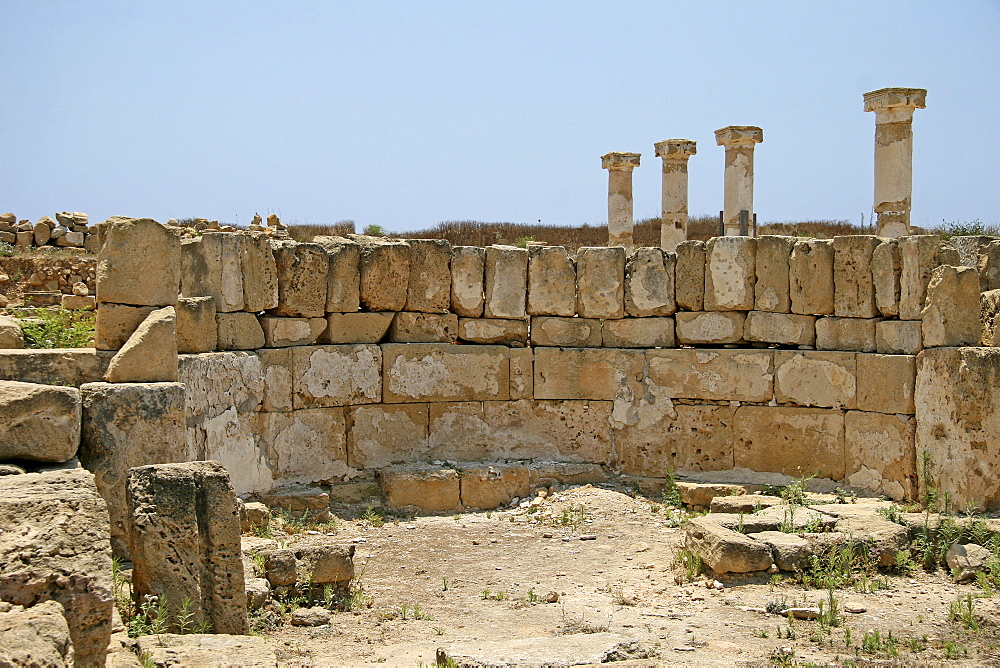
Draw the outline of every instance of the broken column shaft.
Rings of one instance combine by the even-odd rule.
[[[715,131],[717,144],[725,147],[725,173],[723,218],[725,236],[739,236],[741,232],[740,227],[740,212],[745,209],[748,213],[748,220],[753,220],[753,197],[754,179],[753,166],[754,144],[763,142],[763,132],[761,128],[753,126],[729,126]]]
[[[662,158],[662,196],[661,219],[661,249],[670,252],[674,252],[678,244],[687,240],[688,208],[688,158],[696,153],[696,141],[684,139],[669,139],[654,144],[655,155]]]
[[[608,222],[609,246],[624,246],[629,253],[633,246],[633,215],[632,170],[640,164],[640,154],[627,152],[612,152],[602,156],[602,168],[609,170],[608,207]]]

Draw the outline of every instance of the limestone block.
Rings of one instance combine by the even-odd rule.
[[[367,311],[402,311],[406,304],[406,295],[410,281],[410,245],[404,241],[392,241],[381,239],[377,241],[361,244],[361,307]]]
[[[508,400],[510,387],[509,362],[509,350],[502,346],[455,346],[444,344],[386,344],[382,346],[383,358],[382,374],[384,379],[383,402],[388,403],[412,402]]]
[[[0,438],[0,460],[19,459],[47,462],[65,462],[76,456],[80,440],[81,399],[79,389],[14,381],[0,380],[0,424],[4,425]]]
[[[535,399],[571,399],[623,401],[629,403],[643,395],[642,383],[644,376],[645,359],[642,351],[615,349],[561,348],[535,348],[534,374]]]
[[[63,294],[61,298],[61,308],[68,310],[91,311],[96,310],[96,297],[87,295],[67,295]]]
[[[458,327],[458,338],[464,341],[480,344],[496,344],[521,347],[526,346],[528,341],[528,324],[526,320],[513,319],[459,318]]]
[[[483,248],[463,246],[457,246],[452,248],[451,269],[452,278],[451,299],[451,311],[462,317],[480,318],[483,314],[484,298],[485,252]]]
[[[815,324],[816,332],[816,348],[820,350],[836,350],[866,352],[874,352],[877,348],[875,338],[876,326],[880,319],[876,318],[856,318],[825,317],[817,319]]]
[[[915,356],[909,355],[858,354],[856,358],[857,370],[857,408],[862,411],[896,414],[913,414],[915,409],[914,404],[914,389],[916,370]]]
[[[742,342],[743,338],[746,315],[742,312],[730,311],[715,311],[711,312],[679,312],[675,314],[676,339],[679,344],[686,345],[716,345]]]
[[[26,382],[77,387],[84,383],[100,381],[113,354],[114,353],[92,349],[52,349],[48,350],[30,349],[0,350],[0,379],[19,380]]]
[[[74,665],[72,641],[63,606],[58,602],[50,600],[30,607],[14,606],[8,603],[0,603],[0,665],[11,666],[36,666],[69,667]],[[44,225],[39,227],[48,230]]]
[[[936,235],[915,235],[898,239],[901,264],[899,318],[903,320],[917,320],[921,318],[921,312],[925,305],[925,298],[932,271],[940,265],[960,265],[959,255],[952,245]]]
[[[174,229],[166,227],[150,219],[121,219],[111,225],[105,242],[98,255],[97,266],[98,303],[108,302],[138,306],[163,306],[175,303],[180,290],[180,238]]]
[[[130,545],[133,565],[132,590],[137,602],[155,595],[166,604],[168,629],[179,630],[182,601],[190,601],[190,607],[186,611],[194,624],[208,622],[215,633],[248,634],[247,606],[240,542],[240,524],[235,495],[226,470],[219,462],[198,461],[183,463],[142,466],[129,470],[127,478],[127,500],[131,518]]]
[[[323,318],[310,318],[259,316],[258,320],[264,333],[265,346],[269,348],[308,345],[316,343],[321,335],[327,328],[327,320]]]
[[[599,465],[581,462],[569,462],[538,461],[527,464],[531,476],[532,484],[540,484],[546,479],[569,485],[576,485],[597,484],[608,481],[608,477],[603,467]]]
[[[201,238],[218,236],[220,240],[219,246],[221,255],[221,285],[218,295],[211,294],[216,297],[217,312],[229,312],[243,310],[245,302],[245,298],[243,290],[244,278],[242,268],[244,259],[247,254],[247,236],[239,233],[219,232],[221,233],[205,233]]]
[[[859,318],[872,318],[880,315],[875,299],[875,288],[873,274],[873,252],[880,244],[879,237],[867,235],[836,236],[833,241],[834,253],[835,315],[842,317]]]
[[[381,469],[392,464],[418,461],[426,458],[426,438],[428,427],[428,405],[423,403],[382,405],[352,407],[349,411],[347,438],[348,464],[355,469]]]
[[[318,487],[296,484],[292,484],[274,488],[266,492],[257,494],[261,501],[271,508],[277,508],[303,519],[309,518],[317,522],[325,522],[330,519],[329,494]],[[268,567],[268,577],[272,576]],[[294,572],[291,579],[295,580]]]
[[[624,317],[624,287],[625,251],[623,247],[584,248],[579,249],[577,256],[577,312],[581,317],[590,318],[614,319]]]
[[[895,317],[899,315],[901,261],[898,243],[896,239],[883,239],[873,252],[871,263],[876,305],[881,315],[888,317]]]
[[[511,458],[509,443],[506,449],[484,417],[484,402],[443,402],[428,404],[427,438],[424,449],[413,448],[413,452],[419,452],[422,458],[437,460],[443,460],[473,462],[502,458]],[[494,452],[498,445],[502,450]]]
[[[795,534],[778,531],[765,531],[748,535],[752,539],[765,544],[771,551],[775,564],[779,569],[784,571],[801,572],[810,566],[814,552],[809,541]]]
[[[297,571],[294,553],[291,549],[275,549],[262,551],[257,554],[263,559],[265,572],[268,582],[275,587],[287,587],[297,583]]]
[[[705,277],[706,245],[704,241],[690,240],[679,243],[676,250],[675,291],[677,308],[689,311],[702,311],[704,302]]]
[[[878,353],[887,354],[904,354],[911,355],[919,353],[923,349],[922,334],[922,323],[917,321],[883,320],[876,323],[876,349]]]
[[[265,638],[254,636],[236,636],[216,634],[158,634],[147,636],[142,636],[136,639],[137,652],[149,657],[150,664],[154,666],[180,665],[189,666],[206,666],[218,662],[220,657],[224,657],[227,664],[235,666],[251,666],[262,668],[277,668],[277,662],[275,650],[268,646]]]
[[[528,469],[523,464],[459,464],[460,497],[463,508],[477,508],[481,510],[490,510],[509,503],[514,497],[523,498],[530,495],[530,478]]]
[[[525,318],[527,314],[526,308],[527,292],[528,252],[524,249],[507,246],[489,246],[485,251],[484,315],[488,318]]]
[[[240,513],[241,529],[244,533],[251,533],[257,529],[266,529],[269,527],[271,518],[269,510],[265,504],[257,502],[248,502],[243,504],[243,508]],[[248,583],[248,592],[250,588]]]
[[[218,342],[218,330],[216,320],[216,313],[214,297],[181,297],[175,306],[177,347],[178,353],[197,353],[212,352],[216,350]]]
[[[980,345],[987,346],[1000,346],[1000,311],[1000,290],[989,290],[981,294],[980,307],[980,318],[981,332]]]
[[[706,517],[693,518],[686,527],[685,548],[699,555],[704,563],[717,574],[749,572],[767,570],[773,563],[770,548],[766,544],[752,539],[740,533],[726,528]]]
[[[532,315],[573,317],[576,311],[576,266],[562,246],[532,246],[529,251],[527,314]]]
[[[102,303],[97,312],[95,327],[95,347],[100,350],[117,350],[121,348],[136,329],[156,307],[151,306],[137,307],[122,304]]]
[[[200,237],[193,239],[186,239],[181,242],[181,294],[186,297],[212,296],[215,300],[217,312],[231,312],[243,310],[245,301],[243,289],[244,277],[242,269],[243,257],[248,247],[243,235],[219,232],[207,232]]]
[[[995,239],[980,250],[976,268],[979,272],[980,278],[980,290],[983,292],[990,290],[1000,289],[1000,240]]]
[[[351,471],[347,465],[347,444],[345,410],[342,406],[293,411],[257,413],[253,419],[253,425],[260,449],[264,451],[275,485],[324,483],[345,478]]]
[[[257,313],[274,308],[278,306],[278,281],[277,268],[269,238],[263,233],[239,234],[243,242],[237,242],[240,252],[240,271],[242,279],[243,305],[242,309],[248,312]]]
[[[856,354],[843,352],[813,352],[774,351],[775,383],[775,398],[779,403],[832,408],[855,408],[857,391],[856,370]]]
[[[816,476],[842,480],[845,472],[844,414],[840,411],[811,408],[794,408],[778,406],[741,406],[736,411],[734,422],[736,437],[734,448],[734,461],[736,466],[757,471],[774,472],[796,477]]]
[[[82,400],[82,423],[79,458],[83,466],[94,474],[96,488],[106,502],[110,521],[111,544],[117,557],[128,555],[127,530],[129,517],[126,506],[126,472],[135,466],[192,460],[198,458],[198,453],[189,450],[185,436],[185,386],[179,383],[120,384],[88,383],[80,388]]]
[[[635,250],[626,262],[625,275],[625,307],[628,315],[636,317],[665,316],[671,315],[677,310],[675,296],[674,282],[676,262],[676,256],[654,247],[642,247]]]
[[[262,326],[254,314],[248,312],[216,313],[217,335],[217,345],[219,350],[251,350],[265,347],[266,341]]]
[[[438,239],[408,240],[411,249],[410,256],[410,271],[405,311],[432,313],[445,313],[449,311],[451,295],[451,278],[450,265],[451,246],[446,240]]]
[[[847,468],[845,481],[851,486],[887,496],[896,501],[916,499],[917,489],[916,454],[914,444],[916,420],[911,416],[855,411],[848,411],[845,416],[845,439]]]
[[[295,550],[297,576],[298,582],[322,585],[333,584],[348,585],[355,575],[353,559],[355,552],[355,545],[337,545],[324,544],[300,547]],[[329,614],[329,610],[322,609]]]
[[[24,338],[23,333],[17,321],[12,317],[4,315],[0,315],[0,349],[19,349],[24,348]]]
[[[378,345],[328,345],[295,347],[293,353],[293,409],[375,403],[382,399],[382,351]]]
[[[754,309],[758,311],[785,313],[789,313],[791,305],[789,287],[789,261],[793,245],[796,241],[795,237],[771,235],[766,235],[757,238],[757,245],[755,269],[756,273]]]
[[[0,490],[0,599],[14,605],[38,607],[48,601],[54,601],[61,605],[72,642],[73,658],[77,666],[104,666],[112,630],[113,592],[111,556],[108,537],[108,516],[106,506],[95,489],[93,475],[82,469],[69,469],[5,477]],[[6,635],[0,647],[10,649]],[[9,665],[43,665],[14,663]]]
[[[282,241],[273,244],[273,253],[277,267],[278,305],[270,311],[275,315],[298,317],[323,317],[325,313],[329,267],[328,255],[319,244]]]
[[[651,350],[646,352],[649,380],[660,389],[664,397],[731,401],[764,402],[770,401],[773,395],[773,374],[774,352],[769,350],[702,350],[683,349],[679,350]]]
[[[667,400],[650,406],[638,423],[621,428],[614,436],[618,454],[618,465],[623,474],[642,476],[663,476],[677,472],[688,472],[726,470],[733,468],[733,420],[735,408],[729,406],[673,405]]]
[[[604,347],[617,348],[655,348],[662,347],[667,348],[675,346],[674,319],[670,317],[645,317],[643,318],[626,318],[619,320],[607,320],[603,322],[602,333]]]
[[[525,399],[533,398],[533,369],[534,351],[528,347],[521,349],[512,349],[509,354],[510,382],[510,400]]]
[[[755,293],[754,287],[756,271],[756,239],[750,237],[734,236],[726,236],[709,239],[706,249],[705,284],[705,300],[704,307],[706,311],[747,311],[754,309]]]
[[[313,238],[313,242],[323,247],[328,256],[327,297],[325,310],[329,313],[356,313],[360,307],[360,247],[357,243],[341,237],[329,237],[321,236]]]
[[[280,349],[261,349],[251,356],[258,361],[260,375],[253,374],[262,390],[254,394],[253,398],[243,404],[249,410],[258,409],[265,412],[276,411],[291,411],[294,405],[293,378],[295,371],[295,351],[292,347]],[[184,362],[181,366],[183,376]]]
[[[758,311],[750,311],[747,315],[744,327],[744,338],[748,341],[753,341],[784,345],[813,346],[816,342],[816,316]]]
[[[177,380],[178,372],[176,322],[175,310],[173,305],[151,312],[110,361],[103,380],[111,383],[134,382],[139,383],[172,382]]]
[[[450,313],[435,313],[402,311],[395,314],[388,332],[388,341],[399,343],[450,343],[456,341],[458,334],[458,316]]]
[[[536,316],[531,318],[531,341],[533,346],[561,346],[584,347],[600,347],[602,343],[602,323],[600,319],[563,317]]]
[[[327,326],[319,338],[320,342],[330,344],[345,344],[356,343],[375,344],[381,342],[388,332],[396,313],[390,312],[358,312],[356,313],[329,313],[326,318]]]
[[[791,313],[809,315],[825,315],[834,313],[834,250],[832,240],[824,239],[798,240],[793,246],[789,261],[789,272],[791,307]]]
[[[407,506],[414,506],[426,512],[440,512],[461,510],[459,474],[456,470],[417,464],[411,464],[383,469],[380,473],[382,492],[389,508],[401,508]]]
[[[926,349],[917,359],[917,376],[915,392],[916,420],[915,452],[929,452],[931,474],[934,484],[941,492],[950,494],[955,507],[962,508],[972,501],[988,511],[1000,510],[1000,477],[996,473],[1000,464],[1000,348],[963,347]],[[921,481],[922,492],[927,481]]]
[[[921,313],[923,345],[928,348],[946,346],[977,345],[981,338],[979,277],[977,270],[967,267],[939,266],[934,269],[927,287],[926,304]]]
[[[610,427],[613,404],[609,401],[541,401],[524,400],[505,402],[488,401],[483,404],[484,418],[494,438],[487,446],[492,457],[511,459],[532,459],[569,462],[585,462],[593,464],[609,464],[613,458],[613,447]]]

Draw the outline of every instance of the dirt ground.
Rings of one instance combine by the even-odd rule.
[[[357,544],[355,562],[364,602],[353,611],[335,613],[328,627],[294,627],[287,625],[265,636],[287,666],[434,666],[439,648],[458,665],[573,665],[615,660],[621,665],[1000,665],[1000,596],[989,596],[975,584],[956,585],[945,572],[886,576],[871,594],[846,588],[833,592],[840,611],[839,625],[822,628],[818,621],[792,620],[765,611],[769,602],[782,600],[818,605],[830,596],[826,590],[805,588],[791,575],[714,579],[699,575],[689,582],[685,568],[674,561],[684,539],[677,510],[614,490],[586,486],[559,492],[530,507],[393,521],[338,520],[335,540]],[[950,603],[971,593],[977,631],[949,618]],[[329,535],[302,535],[303,540],[330,540]]]

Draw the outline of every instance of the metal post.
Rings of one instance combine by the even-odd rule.
[[[741,209],[739,213],[739,222],[740,236],[748,236],[749,211],[745,209]]]
[[[725,236],[724,217],[724,212],[720,210],[719,215],[719,219],[718,236]]]

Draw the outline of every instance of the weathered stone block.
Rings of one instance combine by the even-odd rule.
[[[690,311],[702,311],[704,303],[705,278],[706,244],[702,241],[690,240],[679,243],[676,250],[677,259],[675,273],[675,296],[678,309]]]
[[[701,556],[702,562],[718,574],[754,572],[768,569],[773,563],[770,549],[766,544],[752,539],[740,533],[726,528],[706,517],[693,518],[686,527],[685,548]]]
[[[810,346],[815,345],[816,339],[815,327],[817,318],[815,316],[759,311],[750,311],[747,315],[744,327],[744,336],[745,340],[785,345]]]
[[[742,342],[743,338],[746,313],[731,311],[713,311],[711,312],[679,312],[675,314],[676,339],[679,344],[696,345],[718,345]]]
[[[530,347],[521,349],[511,349],[509,353],[510,383],[510,400],[533,398],[533,370],[534,352]]]
[[[502,346],[453,346],[445,344],[384,344],[382,348],[383,356],[384,402],[389,403],[409,402],[505,400],[509,398],[509,350]]]
[[[915,356],[909,355],[873,355],[861,354],[856,356],[857,372],[857,408],[862,411],[896,414],[914,414],[914,389],[916,370]]]
[[[451,245],[445,240],[437,239],[408,240],[411,249],[410,258],[410,270],[407,299],[405,307],[406,312],[445,313],[449,311],[451,295],[451,277],[450,266]]]
[[[121,219],[110,225],[106,241],[98,254],[97,267],[98,302],[108,302],[138,306],[163,306],[175,303],[180,290],[180,238],[174,229],[166,227],[150,219]]]
[[[303,519],[309,518],[317,522],[325,522],[330,519],[329,496],[322,488],[299,484],[291,484],[273,488],[265,493],[258,493],[258,497],[269,507],[280,509]]]
[[[785,313],[789,313],[791,305],[789,287],[789,260],[796,238],[787,236],[766,235],[758,238],[757,243],[755,269],[756,273],[754,309],[758,311]]]
[[[214,297],[181,297],[175,306],[177,347],[178,353],[197,353],[212,352],[216,350],[218,342],[218,330],[216,320],[216,312]]]
[[[883,320],[876,323],[876,349],[878,353],[887,354],[906,354],[911,355],[919,353],[923,349],[922,334],[922,322],[915,321]]]
[[[1000,290],[990,290],[980,294],[980,324],[981,328],[980,345],[985,346],[1000,346],[1000,310]]]
[[[240,271],[242,278],[243,310],[255,313],[278,307],[278,280],[276,263],[273,255],[269,238],[263,233],[241,234],[242,240],[239,247],[242,253],[240,257]]]
[[[756,269],[756,239],[750,237],[732,236],[710,238],[706,248],[705,287],[705,302],[704,307],[706,311],[748,311],[754,308],[755,293],[754,288]]]
[[[526,309],[527,292],[528,252],[524,249],[507,246],[489,246],[485,251],[484,316],[488,318],[525,318],[527,314]]]
[[[742,406],[736,410],[734,425],[737,437],[734,448],[734,461],[736,466],[759,471],[775,472],[800,478],[812,475],[841,480],[845,473],[844,417],[843,412],[824,409],[759,406]]]
[[[914,445],[916,420],[911,416],[855,411],[848,411],[845,416],[846,472],[846,482],[854,487],[885,495],[897,501],[916,499],[917,487],[916,453]]]
[[[923,345],[928,348],[946,346],[977,345],[981,338],[979,277],[977,270],[967,267],[939,266],[934,269],[928,282],[925,306],[921,312]]]
[[[618,465],[623,474],[647,476],[663,476],[680,471],[685,472],[727,470],[733,468],[733,419],[735,408],[728,406],[673,405],[667,400],[660,400],[640,413],[640,419],[636,424],[623,427],[616,432],[615,439],[618,455]]]
[[[577,313],[583,318],[624,318],[624,286],[625,252],[623,247],[612,247],[590,248],[579,248],[577,256]]]
[[[136,639],[137,652],[148,657],[153,666],[179,665],[198,666],[210,665],[225,656],[225,661],[231,665],[265,668],[274,668],[278,665],[275,650],[268,646],[265,638],[254,636],[236,636],[216,634],[159,634],[147,636],[142,636]]]
[[[573,317],[576,309],[576,266],[562,246],[534,246],[529,248],[528,291],[527,313],[532,316],[539,315]]]
[[[375,345],[318,346],[296,347],[293,353],[293,405],[294,409],[376,403],[382,399],[382,349]]]
[[[875,287],[873,275],[873,252],[880,244],[880,240],[877,236],[859,235],[835,237],[833,241],[834,253],[835,315],[842,317],[857,318],[872,318],[880,315],[875,298]]]
[[[824,239],[798,240],[793,246],[789,261],[791,313],[809,315],[825,315],[834,313],[834,252],[832,240]]]
[[[355,313],[360,308],[360,248],[358,244],[345,238],[338,237],[319,236],[312,240],[322,246],[328,255],[327,298],[325,310],[330,313]]]
[[[217,345],[219,350],[252,350],[265,347],[266,341],[262,326],[254,314],[248,312],[216,313],[217,335]]]
[[[247,243],[242,235],[219,232],[207,232],[200,237],[193,239],[186,239],[181,242],[181,294],[186,297],[210,296],[214,298],[217,312],[231,312],[243,310],[245,302],[243,288],[244,280],[242,265]]]
[[[932,271],[940,265],[961,265],[959,255],[952,245],[936,235],[915,235],[897,239],[901,262],[899,318],[903,320],[918,320],[925,305],[925,298]]]
[[[522,464],[485,463],[458,465],[461,503],[464,508],[477,508],[483,510],[490,510],[506,504],[516,497],[524,498],[530,494],[530,478],[528,469]]]
[[[677,310],[674,284],[676,256],[665,252],[659,248],[643,247],[635,250],[626,262],[625,275],[625,307],[628,315],[636,317],[665,316],[671,315]]]
[[[451,311],[462,317],[478,318],[482,316],[484,303],[485,249],[476,247],[457,246],[452,248],[451,269],[452,279],[451,302]]]
[[[265,346],[270,348],[309,345],[316,343],[321,334],[326,330],[328,324],[326,318],[307,318],[264,316],[259,316],[258,320],[264,333]]]
[[[414,506],[426,512],[441,512],[461,509],[459,472],[453,469],[444,469],[427,465],[412,464],[384,469],[380,473],[380,480],[383,494],[389,508],[401,508],[407,506]]]
[[[97,305],[96,301],[96,297],[87,295],[68,295],[64,294],[61,298],[61,307],[66,310],[85,311],[94,311]]]
[[[811,558],[814,553],[809,542],[805,539],[795,534],[786,533],[779,531],[765,531],[748,535],[752,539],[765,544],[771,551],[775,564],[780,570],[787,571],[801,572],[811,565]]]
[[[50,600],[30,607],[14,606],[6,602],[0,603],[0,665],[11,666],[35,666],[68,667],[74,665],[73,646],[63,607],[60,603]],[[47,231],[47,226],[39,226]]]
[[[878,318],[854,318],[824,317],[818,319],[815,324],[816,332],[816,348],[820,350],[838,350],[864,352],[874,352],[876,348],[875,333]]]
[[[388,341],[399,343],[450,343],[455,341],[458,335],[458,316],[450,313],[433,313],[404,311],[396,313],[394,317],[388,333]]]
[[[274,315],[298,317],[323,317],[325,313],[329,267],[328,256],[321,245],[309,243],[299,243],[291,241],[273,242],[273,252],[277,268],[278,306],[270,310]]]
[[[459,318],[458,329],[458,338],[464,341],[480,344],[494,344],[523,347],[528,343],[528,321],[511,319]]]
[[[508,459],[531,459],[598,464],[611,463],[613,448],[610,426],[613,404],[609,401],[541,401],[524,400],[505,402],[488,401],[483,403],[484,419],[494,439],[486,445],[492,457]]]
[[[22,349],[0,350],[0,380],[17,380],[34,383],[77,387],[86,382],[96,382],[102,378],[113,353],[91,349]]]
[[[619,320],[607,320],[603,322],[602,330],[603,346],[613,348],[646,348],[671,347],[675,346],[674,319],[670,317],[645,317],[643,318],[626,318]]]
[[[266,457],[275,485],[285,485],[295,483],[308,484],[340,480],[351,472],[347,465],[347,445],[345,411],[341,406],[283,412],[263,412],[255,415],[252,422],[259,446]]]
[[[157,308],[153,306],[138,307],[120,304],[102,303],[97,312],[95,326],[95,347],[99,350],[119,350],[133,333],[149,314]]]
[[[76,456],[80,440],[81,399],[79,389],[21,382],[0,380],[0,424],[5,425],[0,435],[0,460],[13,459],[23,459],[46,462],[64,462]]]
[[[898,243],[896,239],[885,239],[873,250],[871,263],[876,305],[881,315],[888,317],[897,317],[899,312],[901,261]]]
[[[775,351],[775,398],[780,403],[790,403],[805,406],[815,406],[833,408],[855,408],[857,387],[856,378],[856,355],[852,353],[834,352],[807,352]]]
[[[244,408],[251,410],[257,409],[263,411],[289,411],[293,409],[294,400],[293,383],[295,350],[288,348],[262,349],[248,355],[247,361],[254,360],[257,367],[251,376],[261,389],[253,395],[252,399],[244,403]],[[182,380],[184,378],[185,358],[181,357]]]
[[[503,452],[494,452],[494,444],[501,447],[501,442],[493,432],[492,428],[485,422],[483,402],[444,402],[428,404],[428,435],[426,441],[426,450],[420,451],[421,458],[429,459],[473,462],[508,457],[509,448],[502,448]]]
[[[648,377],[662,392],[663,396],[671,398],[688,398],[730,401],[765,402],[773,397],[773,352],[768,350],[687,350],[647,350]]]
[[[375,344],[381,342],[387,334],[392,323],[395,313],[391,312],[359,312],[357,313],[329,313],[326,318],[327,327],[320,337],[320,342],[330,344]]]
[[[556,399],[615,400],[629,403],[643,395],[642,384],[645,362],[643,352],[617,349],[557,348],[536,348],[534,368],[535,399]]]
[[[331,584],[340,584],[346,586],[355,577],[355,570],[353,560],[355,549],[355,545],[335,545],[325,544],[300,547],[294,550],[296,561],[297,578],[299,582],[322,585]]]
[[[428,415],[427,403],[360,406],[350,408],[348,424],[348,464],[354,469],[380,469],[395,463],[419,461],[425,458],[425,441],[427,433]]]
[[[129,382],[149,383],[154,382],[172,382],[177,380],[177,354],[176,318],[174,306],[170,306],[151,312],[110,361],[103,380],[114,383]]]
[[[563,317],[536,316],[531,318],[531,340],[533,346],[561,346],[584,347],[600,347],[602,343],[602,323],[600,319]]]
[[[4,315],[0,315],[0,349],[19,349],[24,348],[24,338],[23,333],[17,321],[12,317]]]

